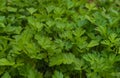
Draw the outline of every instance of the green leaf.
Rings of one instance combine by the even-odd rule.
[[[93,40],[86,46],[89,48],[99,45],[99,41],[97,40]]]
[[[102,44],[110,46],[111,44],[109,40],[103,40],[105,41],[101,41],[101,45]]]
[[[6,26],[4,29],[5,32],[7,33],[11,33],[14,34],[12,33],[16,34],[20,34],[21,30],[22,30],[21,26]]]
[[[48,5],[50,6],[46,7],[47,12],[49,13],[53,11],[55,7],[52,5]]]
[[[34,8],[27,8],[27,9],[31,15],[38,10]]]
[[[1,24],[3,22],[5,22],[5,16],[0,16],[0,20]]]
[[[8,11],[13,12],[17,12],[17,8],[8,6],[7,9]]]
[[[45,49],[46,49],[50,47],[51,47],[52,42],[50,38],[43,36],[37,34],[36,36],[35,34],[35,39],[38,41],[39,45],[43,46],[41,47]]]
[[[54,9],[54,13],[60,15],[62,14],[64,10],[59,7],[57,7]]]
[[[7,72],[5,72],[1,78],[11,78],[10,74]]]
[[[50,57],[50,61],[49,65],[52,66],[63,64],[70,64],[74,62],[75,58],[75,56],[71,53],[61,53],[59,54],[55,54],[54,56]]]
[[[5,11],[6,5],[7,0],[0,0],[0,11]]]
[[[89,11],[92,10],[97,10],[96,4],[94,3],[88,3],[84,6],[87,6],[85,7],[89,9]]]
[[[15,63],[10,61],[5,58],[1,58],[0,61],[0,66],[11,66],[15,64]]]
[[[56,71],[55,71],[53,76],[51,77],[54,78],[63,78],[63,76],[62,72]]]
[[[109,39],[111,43],[119,43],[120,39],[120,38],[117,38],[117,34],[115,33],[111,33],[109,37],[107,38]]]
[[[98,26],[95,30],[99,32],[102,36],[107,37],[108,33],[108,30],[106,26]]]
[[[78,38],[82,36],[86,31],[80,28],[79,28],[74,31],[73,32],[74,35]]]
[[[0,29],[1,27],[4,28],[5,27],[4,23],[0,23]]]
[[[28,72],[28,78],[36,78],[36,73],[32,70],[30,69]]]
[[[44,24],[39,22],[36,18],[29,16],[31,17],[27,17],[28,21],[29,24],[32,29],[36,30],[41,31],[44,25]]]
[[[81,27],[87,24],[89,22],[87,20],[82,18],[82,20],[78,20],[77,24],[80,28]]]
[[[84,67],[84,61],[80,59],[77,58],[74,60],[74,64],[73,62],[75,70],[82,70],[82,67]]]
[[[67,5],[68,9],[72,8],[74,5],[73,1],[69,0],[66,0]]]
[[[98,12],[95,12],[93,15],[95,20],[94,24],[95,22],[95,25],[100,26],[106,26],[107,24],[107,22],[106,18],[104,18],[102,14]]]

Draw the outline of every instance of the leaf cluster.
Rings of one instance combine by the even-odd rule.
[[[119,68],[120,62],[120,0],[0,0],[0,77],[3,78],[120,78],[120,66]]]

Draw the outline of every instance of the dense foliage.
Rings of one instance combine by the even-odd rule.
[[[1,78],[120,78],[120,0],[0,0],[0,74]]]

